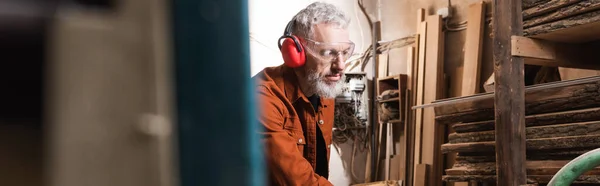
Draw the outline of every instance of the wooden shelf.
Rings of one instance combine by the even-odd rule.
[[[377,101],[378,107],[383,103],[393,103],[392,106],[399,110],[399,119],[401,120],[405,118],[405,114],[404,111],[406,106],[404,102],[405,96],[407,75],[403,74],[391,75],[393,76],[382,77],[377,79],[377,83],[376,94],[381,96],[385,91],[392,90],[398,90],[398,97],[380,100]]]

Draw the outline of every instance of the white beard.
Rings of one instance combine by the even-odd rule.
[[[334,84],[327,84],[323,78],[319,76],[320,75],[316,72],[307,71],[306,73],[307,73],[308,84],[314,93],[322,97],[331,99],[336,97],[337,95],[341,93],[342,88],[343,84],[344,75]]]

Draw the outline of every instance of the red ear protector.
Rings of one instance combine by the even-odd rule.
[[[292,35],[292,30],[294,21],[292,20],[287,25],[283,36],[280,37],[278,41],[278,45],[283,57],[284,64],[292,68],[300,67],[304,65],[306,59],[305,52],[303,47],[296,36]],[[283,44],[280,40],[284,39]]]

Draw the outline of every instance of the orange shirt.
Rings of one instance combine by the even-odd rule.
[[[265,154],[270,185],[333,185],[325,178],[315,173],[317,158],[317,125],[320,129],[327,148],[327,162],[329,162],[330,147],[332,140],[332,130],[334,119],[334,99],[321,98],[319,108],[316,113],[307,97],[301,90],[292,68],[282,66],[266,68],[253,77],[255,84],[260,108],[259,123],[264,127],[261,132],[262,142],[265,148]]]

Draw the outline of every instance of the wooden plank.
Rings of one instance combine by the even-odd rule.
[[[581,155],[595,149],[593,148],[580,148],[582,149],[570,150],[566,150],[568,151],[563,150],[559,151],[553,150],[528,150],[526,155],[528,161],[542,160],[571,160]],[[490,162],[492,163],[496,161],[494,152],[483,152],[474,153],[464,152],[459,154],[456,158],[457,164],[464,163],[477,163]]]
[[[425,43],[427,40],[426,36],[427,22],[423,22],[420,28],[419,33],[420,39],[418,65],[417,69],[418,69],[417,75],[418,75],[416,88],[417,86],[416,103],[418,105],[423,104],[424,90],[425,56]],[[422,155],[422,137],[423,129],[422,131],[423,125],[423,109],[417,109],[415,115],[415,149],[414,147],[415,153],[414,158],[415,168],[415,172],[418,164],[421,164],[422,160],[421,153]],[[415,180],[417,179],[415,173]]]
[[[555,11],[555,10],[581,1],[582,0],[552,0],[547,3],[540,4],[536,6],[531,7],[524,10],[523,11],[523,19],[525,20],[530,18],[536,16],[550,12]]]
[[[600,29],[600,10],[596,10],[594,11],[553,22],[548,23],[525,29],[524,32],[525,36],[548,40],[553,41],[569,43],[582,43],[600,39]]]
[[[575,136],[561,137],[551,138],[529,139],[526,140],[526,144],[527,150],[554,150],[563,149],[590,148],[595,148],[600,147],[600,135],[586,135],[582,136]],[[496,143],[492,141],[486,142],[459,143],[455,144],[444,144],[441,149],[443,153],[454,152],[479,152],[494,151],[495,149]]]
[[[524,20],[523,25],[524,28],[527,28],[547,23],[555,21],[566,18],[571,16],[580,14],[599,9],[600,7],[600,0],[587,0],[585,1],[581,1],[577,3],[564,7],[560,8],[555,11],[543,15],[537,16],[527,20]]]
[[[415,181],[413,185],[416,186],[424,186],[429,184],[431,180],[429,180],[427,179],[430,166],[426,164],[418,164],[415,173]]]
[[[383,133],[385,124],[379,123],[377,126],[378,131],[377,152],[376,150],[377,156],[374,158],[376,158],[375,173],[375,179],[378,179],[380,176],[380,170],[383,144],[382,141],[383,137]],[[384,158],[386,157],[383,154]]]
[[[481,131],[485,131],[494,130],[495,128],[495,124],[494,120],[489,120],[491,121],[486,121],[467,123],[459,123],[452,125],[453,130],[460,133],[472,132]]]
[[[493,92],[494,90],[494,74],[492,73],[488,79],[484,82],[483,86],[485,90],[485,92]]]
[[[427,57],[425,60],[425,67],[426,75],[424,79],[424,104],[430,103],[438,99],[443,98],[444,83],[443,79],[444,75],[443,69],[444,55],[444,34],[442,31],[442,27],[443,23],[440,15],[434,15],[426,17],[427,25],[427,30],[426,51]],[[432,108],[423,108],[423,124],[421,163],[431,165],[431,168],[428,173],[430,177],[427,179],[431,182],[427,185],[440,185],[443,168],[443,157],[439,148],[443,141],[444,131],[442,126],[436,124],[434,109]]]
[[[412,90],[410,91],[414,90],[413,85],[413,79],[415,79],[413,75],[414,75],[413,68],[415,61],[415,47],[410,46],[406,48],[407,52],[407,61],[406,59],[407,71],[406,75],[407,77],[407,82],[406,84],[408,89]],[[417,36],[416,39],[417,42],[419,40]]]
[[[595,149],[596,148],[580,148],[582,149],[577,149],[565,151],[545,150],[532,150],[527,152],[528,160],[572,160],[583,154]]]
[[[557,112],[596,107],[600,106],[600,81],[595,82],[590,82],[566,86],[559,86],[531,91],[525,96],[525,110],[527,115]],[[438,115],[435,119],[442,123],[450,123],[465,122],[484,121],[493,119],[493,98],[463,103],[450,105],[436,108]],[[550,85],[555,83],[549,83],[545,85]],[[556,83],[566,83],[564,81]]]
[[[494,163],[495,161],[495,155],[493,154],[487,156],[479,154],[471,156],[466,155],[463,153],[456,157],[457,164],[466,163],[480,163],[487,162]]]
[[[383,55],[376,55],[372,57],[374,57],[377,64],[376,65],[377,69],[375,69],[377,77],[385,77],[387,76],[385,71],[387,68],[387,59],[383,60],[382,57],[386,57]],[[378,41],[381,41],[381,22],[378,21],[373,23],[373,30],[372,28],[373,34],[373,38],[375,42],[373,43],[378,43]]]
[[[412,79],[410,87],[411,91],[410,98],[411,96],[411,107],[417,104],[417,96],[419,93],[417,92],[418,76],[419,69],[418,68],[418,64],[420,56],[421,55],[419,51],[421,44],[421,39],[424,37],[421,37],[422,31],[421,26],[424,20],[425,12],[426,11],[423,8],[417,9],[416,34],[413,53],[414,57],[412,61]],[[408,125],[410,129],[408,130],[409,138],[408,136],[410,147],[408,147],[410,152],[409,157],[410,164],[407,164],[407,178],[405,183],[412,184],[414,180],[416,167],[420,160],[420,156],[417,156],[417,146],[416,144],[421,142],[419,141],[416,134],[421,132],[417,130],[416,115],[417,111],[410,109],[411,116],[409,121],[410,125]]]
[[[442,149],[441,147],[443,153],[456,152],[487,152],[494,151],[495,149],[495,145],[496,145],[494,141],[491,141],[487,142],[478,142],[466,143],[450,144],[446,144],[442,145]]]
[[[511,54],[515,56],[526,57],[525,64],[528,64],[544,66],[551,66],[568,67],[584,69],[600,69],[600,65],[596,63],[600,59],[596,53],[600,48],[595,47],[594,43],[584,45],[554,42],[538,39],[519,36],[512,36],[511,42],[512,42]]]
[[[467,96],[479,93],[481,85],[479,79],[481,69],[480,65],[482,56],[484,27],[485,19],[485,3],[481,1],[469,5],[467,20],[468,23],[473,23],[467,25],[465,46],[464,51],[464,58],[462,82],[461,96]],[[447,162],[451,165],[456,157],[455,153],[447,154]],[[463,183],[456,183],[455,186],[467,186],[470,184],[464,181]]]
[[[450,169],[446,170],[447,175],[496,175],[496,167],[495,162],[485,162],[483,163],[475,163],[457,164]],[[544,161],[526,161],[526,170],[528,175],[552,175],[556,174],[559,170],[569,162],[568,160],[546,160]],[[597,168],[585,173],[584,175],[600,175],[600,168]]]
[[[482,182],[495,182],[496,180],[496,176],[492,175],[448,175],[443,177],[443,180],[447,182],[454,182],[465,181],[476,180]],[[572,183],[600,183],[600,175],[583,175],[579,177]],[[547,183],[551,180],[552,176],[553,175],[527,175],[527,179],[531,180],[532,182],[539,183]]]
[[[485,13],[485,5],[483,1],[475,3],[469,5],[467,22],[471,24],[467,24],[466,35],[465,47],[464,54],[464,62],[463,69],[464,71],[462,81],[462,92],[461,96],[467,96],[479,93],[480,85],[479,79],[481,66],[480,66],[482,55],[483,44],[483,40]]]
[[[558,68],[561,80],[570,80],[583,78],[595,76],[600,76],[600,70],[596,70],[580,69],[574,68],[560,67]]]
[[[523,9],[531,8],[532,7],[550,2],[550,0],[523,0],[522,3]]]
[[[578,183],[585,184],[583,183],[591,184],[595,184],[600,183],[600,175],[582,175],[575,179],[573,183]],[[538,183],[547,183],[551,180],[553,176],[551,175],[532,175],[527,178]]]
[[[414,105],[415,101],[414,96],[416,92],[413,81],[416,79],[414,75],[417,72],[414,72],[414,67],[416,63],[415,58],[416,60],[415,50],[414,46],[408,46],[407,49],[407,87],[405,101],[405,111],[406,117],[405,121],[403,137],[404,141],[404,151],[403,153],[404,157],[402,157],[401,162],[404,163],[400,165],[400,179],[405,180],[407,184],[412,180],[412,176],[414,161],[414,147],[414,111],[410,108]],[[419,38],[417,35],[416,40],[417,43]]]
[[[382,54],[378,55],[378,59],[377,59],[379,64],[378,65],[379,70],[378,71],[379,74],[377,75],[380,77],[385,77],[389,75],[388,71],[389,61],[389,54],[385,53],[387,54]]]
[[[392,125],[393,124],[388,123],[384,124],[386,128],[386,135],[385,139],[386,139],[385,158],[385,167],[384,172],[385,180],[390,180],[390,162],[392,157],[391,156],[393,140],[392,134],[393,134],[392,130]],[[379,126],[382,127],[384,126]]]
[[[562,123],[589,122],[588,121],[600,120],[600,108],[589,108],[591,109],[586,109],[567,111],[526,116],[525,121],[527,127],[536,126],[550,125]],[[467,123],[461,123],[453,125],[453,129],[457,132],[461,133],[468,132],[494,130],[494,120],[479,122]]]
[[[526,138],[529,139],[545,138],[560,137],[572,136],[587,135],[600,135],[600,121],[593,121],[589,122],[552,125],[548,126],[528,127],[526,129]],[[475,132],[463,133],[453,133],[449,135],[449,143],[467,143],[472,142],[495,141],[495,133],[492,129],[492,131]]]
[[[398,154],[397,158],[399,159],[398,169],[398,179],[406,181],[409,176],[409,170],[412,170],[413,166],[412,165],[412,161],[410,155],[412,151],[411,147],[412,139],[410,132],[412,129],[412,124],[404,124],[401,129],[402,131],[396,133],[399,135],[400,140],[399,145],[401,146],[396,148],[396,154]],[[412,94],[411,96],[412,90],[406,88],[405,92],[404,109],[406,117],[404,120],[404,123],[410,123],[411,117],[411,109],[406,109],[411,107]],[[408,63],[412,63],[409,60]]]
[[[496,176],[494,175],[444,175],[442,179],[446,182],[459,182],[472,181],[474,180],[479,182],[488,183],[492,183],[496,182]]]
[[[592,147],[595,148],[600,147],[600,135],[587,135],[583,136],[571,136],[565,137],[547,138],[535,139],[527,140],[527,145],[528,149],[537,150],[548,150],[561,149],[584,148]]]

